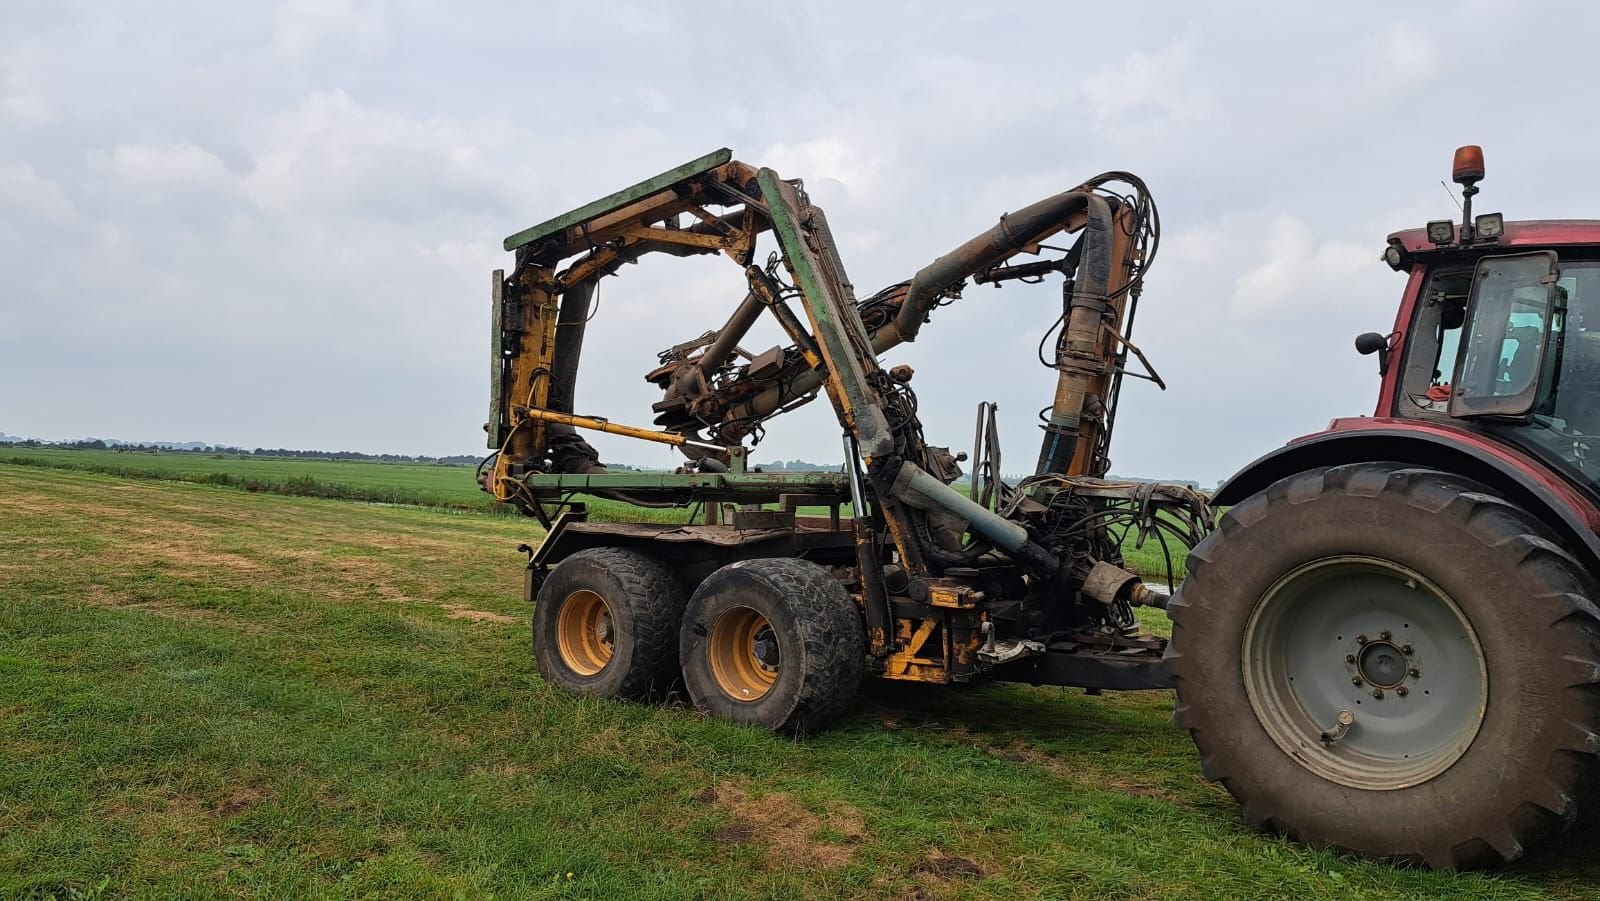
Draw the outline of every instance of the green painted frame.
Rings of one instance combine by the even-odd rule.
[[[728,163],[733,157],[729,148],[721,148],[687,163],[512,235],[504,239],[503,246],[506,251],[513,251],[570,228],[622,208],[629,204]]]

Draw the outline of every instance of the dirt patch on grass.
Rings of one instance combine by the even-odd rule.
[[[281,561],[279,568],[297,572],[297,577],[283,579],[285,573],[280,572],[280,580],[301,587],[314,585],[317,593],[339,600],[370,598],[374,593],[383,600],[402,601],[411,599],[405,591],[393,582],[394,572],[393,567],[367,557],[331,554],[312,548],[275,550],[272,555],[275,561]]]
[[[755,797],[736,784],[726,782],[701,791],[694,797],[730,814],[730,820],[713,832],[713,840],[728,843],[762,845],[768,865],[775,869],[798,867],[813,869],[836,869],[848,863],[855,854],[855,847],[866,839],[865,825],[859,811],[842,803],[833,805],[825,815],[816,815],[791,795],[779,791]]]
[[[909,901],[932,901],[941,894],[939,888],[953,883],[981,879],[985,874],[984,868],[974,861],[965,857],[947,855],[937,849],[930,852],[926,859],[911,867],[910,874],[919,884],[904,896]]]
[[[52,514],[72,512],[80,508],[80,505],[65,502],[59,499],[40,494],[14,494],[12,495],[0,495],[0,509],[31,514]]]
[[[215,534],[178,519],[169,519],[156,524],[132,525],[119,523],[108,528],[108,532],[116,541],[115,557],[138,566],[157,565],[184,576],[215,576],[218,571],[256,576],[267,569],[258,561],[240,554],[215,547]]]
[[[979,864],[967,858],[958,856],[947,856],[938,850],[930,853],[927,859],[912,868],[912,874],[937,882],[945,882],[957,880],[981,878],[985,871]]]
[[[121,549],[132,563],[145,565],[160,563],[184,575],[195,575],[220,570],[236,573],[259,574],[266,569],[258,562],[237,553],[209,549],[197,541],[168,539],[144,542],[132,542],[122,545]]]
[[[408,551],[423,559],[439,559],[454,556],[462,551],[465,542],[441,540],[400,531],[384,532],[369,531],[353,534],[346,537],[378,550],[389,551]]]
[[[266,797],[266,792],[260,788],[251,786],[239,789],[232,792],[218,802],[214,810],[215,815],[220,818],[232,816],[242,812],[256,805]]]
[[[88,585],[75,597],[79,603],[98,608],[135,611],[154,615],[177,621],[205,623],[245,634],[258,635],[268,633],[269,629],[257,622],[238,618],[214,609],[192,606],[161,600],[142,599],[116,594],[99,585]]]
[[[146,841],[161,838],[191,837],[206,831],[211,826],[204,807],[193,797],[186,794],[176,794],[161,798],[139,798],[102,805],[105,817],[131,825],[134,832]]]
[[[458,604],[443,604],[442,607],[447,613],[448,618],[455,619],[462,619],[477,623],[486,622],[504,624],[514,624],[522,622],[520,618],[508,615],[474,609]]]

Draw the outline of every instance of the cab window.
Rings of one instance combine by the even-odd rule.
[[[1549,251],[1483,258],[1478,264],[1467,309],[1469,324],[1462,343],[1450,399],[1450,413],[1456,416],[1525,416],[1534,404],[1551,310],[1556,257]]]
[[[1470,265],[1440,266],[1431,273],[1409,333],[1409,342],[1397,414],[1403,416],[1438,414],[1446,416],[1451,382],[1455,369],[1462,328],[1474,270]]]

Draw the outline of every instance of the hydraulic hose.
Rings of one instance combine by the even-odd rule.
[[[1071,221],[1082,215],[1092,194],[1076,189],[1042,200],[1001,217],[997,224],[919,270],[913,278],[893,325],[899,341],[914,341],[927,315],[941,294],[966,278],[993,266],[1022,249],[1070,226]]]
[[[566,288],[562,293],[558,314],[547,407],[558,412],[572,413],[577,375],[595,284],[594,279],[585,279]]]

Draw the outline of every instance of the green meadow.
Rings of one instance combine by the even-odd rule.
[[[1088,696],[1078,691],[994,685],[954,689],[868,682],[855,712],[836,729],[797,741],[702,718],[687,708],[574,699],[543,684],[531,660],[517,544],[538,537],[532,521],[449,510],[353,503],[45,467],[0,464],[0,897],[478,897],[1247,898],[1582,898],[1600,895],[1600,867],[1582,834],[1522,864],[1490,874],[1442,874],[1376,864],[1304,847],[1248,829],[1225,791],[1201,778],[1189,740],[1172,725],[1169,693]]]

